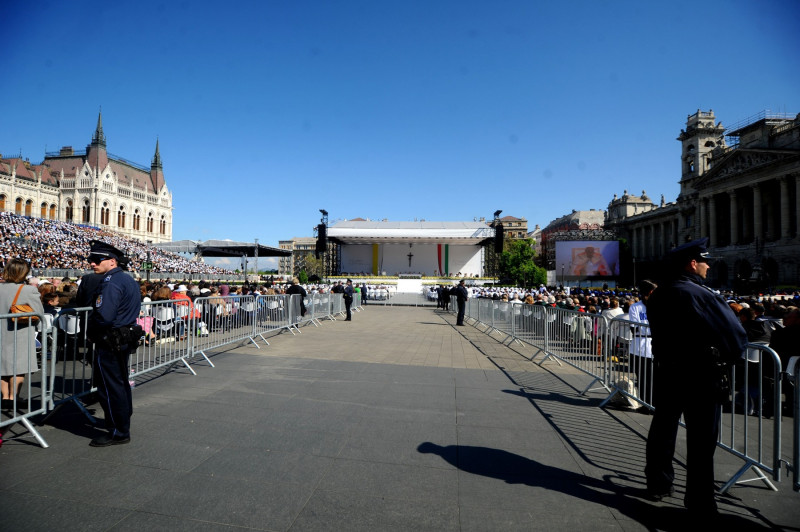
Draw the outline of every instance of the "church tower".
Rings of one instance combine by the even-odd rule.
[[[162,163],[159,148],[159,140],[157,139],[154,156],[151,163],[150,175],[154,193],[158,193],[164,184],[164,179]]]
[[[698,110],[696,113],[687,117],[686,129],[682,130],[677,140],[681,141],[681,189],[679,198],[691,195],[694,191],[694,183],[709,169],[711,153],[715,148],[725,146],[723,134],[725,128],[719,123],[715,123],[715,116],[712,109],[707,112]]]
[[[86,154],[86,159],[88,163],[94,170],[97,176],[108,166],[108,157],[106,147],[106,140],[102,126],[102,112],[100,111],[98,118],[96,129],[93,135],[91,144],[87,147]]]

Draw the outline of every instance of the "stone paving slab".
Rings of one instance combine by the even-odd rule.
[[[580,393],[592,380],[571,367],[531,362],[536,350],[472,326],[454,327],[454,316],[428,308],[368,307],[348,321],[325,321],[318,327],[307,325],[295,336],[286,332],[269,338],[270,346],[241,345],[211,354],[215,369],[198,360],[195,377],[182,368],[136,386],[131,444],[101,449],[87,447],[94,430],[78,410],[62,409],[40,430],[52,447],[40,450],[29,437],[8,442],[0,450],[0,509],[4,530],[244,530],[293,531],[316,530],[674,530],[686,526],[687,515],[682,507],[686,442],[679,441],[676,496],[657,503],[643,499],[644,438],[651,418],[638,413],[597,408],[605,393]],[[798,499],[787,480],[776,494],[757,483],[736,487],[719,500],[724,516],[719,524],[732,530],[797,529],[800,522]],[[721,484],[741,466],[741,460],[718,450],[716,471]]]

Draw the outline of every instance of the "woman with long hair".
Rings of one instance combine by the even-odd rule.
[[[24,325],[10,317],[0,321],[2,343],[0,345],[0,389],[2,393],[2,409],[16,408],[17,397],[26,374],[39,371],[36,353],[36,327],[31,319]],[[10,313],[10,309],[13,304],[22,305],[27,304],[37,313],[44,314],[39,292],[35,287],[26,284],[26,278],[31,268],[25,260],[15,258],[8,261],[2,273],[4,282],[0,284],[0,313]]]

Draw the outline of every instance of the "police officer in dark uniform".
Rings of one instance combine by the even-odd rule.
[[[708,271],[707,237],[676,247],[667,255],[667,266],[670,270],[669,278],[658,286],[647,301],[647,313],[651,329],[653,354],[655,362],[654,380],[655,409],[647,440],[645,472],[649,496],[658,500],[673,493],[674,472],[672,463],[680,417],[683,413],[687,434],[687,481],[684,505],[692,514],[707,515],[716,513],[713,457],[718,437],[721,411],[720,403],[728,396],[728,366],[743,355],[747,342],[746,334],[738,319],[723,299],[702,284]]]
[[[468,294],[467,290],[465,286],[465,280],[462,279],[459,283],[454,289],[454,295],[456,296],[458,312],[457,317],[456,326],[464,326],[465,305],[468,298]]]
[[[351,321],[351,307],[353,300],[354,289],[353,288],[351,279],[347,279],[347,283],[343,290],[345,307],[346,309],[346,317],[345,321]]]
[[[132,414],[132,398],[128,370],[129,354],[136,349],[142,328],[135,324],[141,305],[140,291],[137,282],[119,266],[128,263],[122,252],[109,244],[99,241],[92,241],[88,260],[95,274],[102,276],[93,298],[87,333],[95,345],[96,366],[94,371],[99,372],[97,380],[100,403],[104,412],[106,427],[109,432],[92,440],[89,445],[96,447],[124,444],[130,442],[130,418]]]

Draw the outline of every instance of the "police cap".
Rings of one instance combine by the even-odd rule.
[[[682,266],[693,260],[700,262],[709,262],[712,258],[708,252],[707,247],[709,240],[706,236],[702,238],[686,243],[673,249],[668,253],[667,258],[671,264],[678,266]]]
[[[90,243],[90,252],[88,258],[89,262],[93,262],[98,264],[104,260],[113,258],[118,260],[125,255],[123,252],[111,245],[98,240],[92,240]]]

